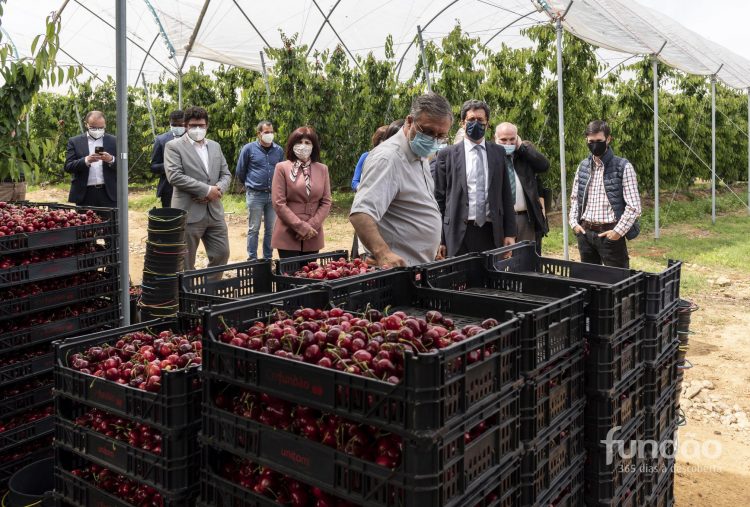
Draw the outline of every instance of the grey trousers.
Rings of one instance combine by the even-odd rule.
[[[535,241],[537,245],[536,249],[537,253],[541,254],[541,247],[542,235],[537,233],[533,224],[529,222],[529,216],[525,213],[515,215],[516,217],[517,232],[516,241],[518,242],[526,240],[531,241]]]
[[[185,260],[185,270],[191,270],[195,269],[195,263],[196,253],[200,242],[203,242],[209,262],[208,267],[224,265],[227,263],[230,254],[228,234],[228,229],[224,219],[216,220],[207,212],[201,221],[186,224],[187,256]]]

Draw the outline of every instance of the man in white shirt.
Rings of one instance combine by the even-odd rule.
[[[87,130],[86,134],[70,138],[67,144],[65,165],[64,170],[72,174],[71,188],[68,201],[80,206],[116,207],[117,193],[116,137],[106,133],[106,119],[101,111],[89,111],[85,117],[85,122]]]
[[[501,147],[490,141],[484,141],[490,114],[488,105],[484,101],[468,100],[463,105],[461,111],[461,125],[465,132],[464,140],[441,150],[434,161],[435,196],[443,218],[443,239],[441,248],[448,257],[471,252],[480,252],[515,243],[516,232],[515,214],[510,185],[505,168],[505,154]]]
[[[187,211],[186,239],[188,252],[185,264],[185,270],[195,269],[195,258],[199,242],[203,242],[209,261],[209,267],[227,264],[230,255],[229,247],[228,232],[221,200],[231,181],[231,177],[226,160],[218,143],[205,138],[208,126],[208,115],[205,109],[193,105],[184,111],[184,122],[186,129],[186,135],[169,142],[165,146],[164,166],[168,181],[173,186],[172,207]]]

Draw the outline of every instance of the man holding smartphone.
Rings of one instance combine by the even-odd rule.
[[[79,206],[91,206],[115,208],[117,192],[116,140],[114,136],[105,133],[106,121],[102,111],[89,111],[85,117],[87,133],[70,138],[67,144],[66,154],[65,171],[72,174],[71,187],[68,200]]]

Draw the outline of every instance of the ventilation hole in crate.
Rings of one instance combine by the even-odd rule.
[[[465,474],[467,483],[471,483],[494,464],[494,455],[491,438],[484,439],[484,440],[482,449],[473,449],[473,456],[467,460]]]
[[[458,455],[462,451],[461,440],[465,437],[462,435],[457,438],[443,446],[442,451],[443,457],[442,462],[448,462]]]
[[[550,415],[549,417],[550,421],[554,421],[557,417],[567,409],[568,405],[570,381],[566,381],[560,380],[562,385],[558,385],[553,388],[550,393],[549,408],[550,406]]]
[[[461,409],[460,402],[460,396],[462,393],[463,382],[454,382],[444,388],[444,394],[445,398],[444,407],[444,420],[448,420]]]
[[[634,343],[628,342],[624,342],[621,354],[620,371],[621,369],[619,378],[625,377],[626,373],[634,369],[636,365],[636,360],[634,356],[635,355],[636,347]]]
[[[443,474],[443,488],[444,492],[443,497],[447,500],[461,493],[460,488],[460,477],[458,468],[458,464],[454,464],[445,470]]]

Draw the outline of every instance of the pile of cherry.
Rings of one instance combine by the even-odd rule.
[[[51,404],[43,407],[30,410],[23,413],[17,416],[12,417],[7,420],[0,422],[0,434],[35,421],[41,420],[41,419],[52,416],[54,413],[54,408]]]
[[[82,427],[89,428],[110,438],[127,443],[131,446],[158,455],[162,455],[162,436],[160,432],[145,424],[135,422],[106,412],[98,409],[94,409],[74,419],[75,424]]]
[[[21,382],[17,382],[10,386],[0,390],[0,400],[4,400],[8,398],[21,395],[44,386],[47,386],[51,392],[53,380],[52,380],[51,376],[44,376],[42,377],[37,377]]]
[[[363,274],[368,272],[375,271],[375,268],[368,266],[365,262],[358,258],[348,261],[343,257],[322,265],[317,262],[309,262],[290,276],[321,280],[333,280],[341,278]]]
[[[0,333],[12,332],[56,321],[96,312],[111,306],[111,301],[104,299],[91,299],[84,302],[68,306],[40,312],[0,322]]]
[[[66,228],[76,226],[101,223],[102,219],[92,210],[86,210],[83,214],[73,210],[61,209],[55,210],[4,202],[0,202],[0,237],[17,234]]]
[[[406,351],[416,354],[434,352],[467,339],[498,325],[496,319],[486,319],[479,325],[467,325],[460,329],[455,328],[453,320],[434,310],[428,311],[424,317],[410,316],[399,310],[387,316],[377,310],[370,309],[362,316],[356,316],[340,308],[327,310],[304,308],[295,311],[291,316],[282,311],[275,312],[268,323],[257,321],[244,331],[225,325],[219,339],[224,343],[281,357],[382,380],[395,384],[399,383],[404,374],[404,359]],[[468,353],[467,362],[474,363],[495,352],[491,347],[479,348]]]
[[[4,301],[16,299],[25,298],[72,287],[100,281],[105,279],[106,275],[100,271],[90,271],[69,276],[11,287],[0,291],[0,301]]]
[[[221,475],[226,479],[242,487],[272,499],[278,504],[296,507],[353,507],[356,505],[324,492],[318,488],[305,484],[287,476],[247,460],[235,456],[223,462],[220,466]]]
[[[57,247],[41,250],[17,253],[0,258],[0,269],[9,269],[13,267],[21,266],[75,256],[81,256],[106,250],[106,246],[91,242],[81,244]]]
[[[71,474],[93,484],[98,488],[107,492],[135,506],[161,507],[165,504],[162,496],[155,488],[134,481],[125,476],[116,473],[108,469],[95,464],[88,464],[87,466],[73,469]]]
[[[20,363],[44,355],[50,354],[50,349],[48,345],[42,345],[42,346],[28,350],[21,351],[5,355],[6,354],[0,355],[0,367],[8,366]]]
[[[161,389],[162,371],[173,371],[201,364],[202,358],[201,327],[199,326],[184,335],[165,330],[156,335],[143,331],[137,331],[120,337],[114,345],[105,344],[90,347],[83,352],[72,354],[68,359],[68,366],[77,371],[150,392],[157,392]]]
[[[19,446],[13,446],[12,450],[9,451],[0,455],[0,464],[4,464],[17,461],[37,451],[50,448],[53,442],[53,436],[49,435],[48,437],[34,440],[26,444]]]

